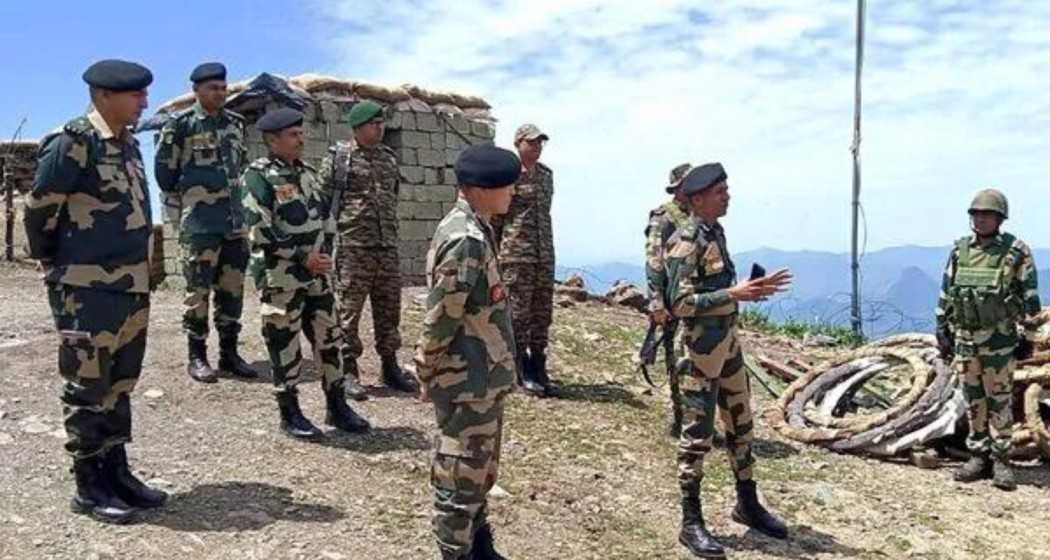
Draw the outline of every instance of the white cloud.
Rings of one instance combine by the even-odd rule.
[[[555,227],[562,263],[640,258],[645,212],[660,202],[668,169],[682,161],[722,160],[728,168],[735,201],[727,222],[736,251],[764,246],[844,250],[848,244],[853,71],[854,5],[813,0],[752,0],[731,2],[554,0],[423,2],[416,0],[347,0],[318,4],[333,22],[317,37],[344,54],[334,73],[388,83],[412,82],[480,94],[492,103],[500,123],[498,141],[507,146],[513,129],[522,122],[537,122],[553,136],[544,158],[556,171]],[[945,244],[965,228],[963,208],[973,190],[993,183],[1005,189],[1017,209],[1014,230],[1037,246],[1050,246],[1050,228],[1041,217],[1042,181],[1049,175],[1050,73],[1050,4],[1009,0],[986,6],[942,1],[869,3],[863,164],[870,247],[903,244]]]

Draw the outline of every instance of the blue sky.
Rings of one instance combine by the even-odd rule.
[[[147,2],[108,2],[105,13],[94,13],[82,2],[0,4],[0,47],[12,87],[0,89],[0,136],[10,136],[22,115],[29,116],[27,136],[39,136],[85,108],[85,94],[79,73],[94,59],[120,56],[148,64],[158,78],[150,94],[154,107],[185,90],[188,71],[200,60],[224,60],[235,79],[266,71],[289,74],[318,72],[392,85],[410,82],[482,95],[492,103],[499,122],[497,141],[506,145],[516,125],[533,120],[552,135],[544,158],[556,171],[554,211],[557,247],[564,265],[640,259],[645,212],[660,202],[668,169],[681,161],[722,161],[728,169],[734,201],[726,221],[734,251],[764,247],[848,251],[854,3],[811,0],[736,0],[732,2],[553,0],[422,2],[415,0],[351,0],[209,3],[193,0],[174,8]],[[995,1],[869,1],[863,156],[868,249],[906,244],[943,245],[966,230],[964,208],[974,190],[998,185],[1010,196],[1015,213],[1008,227],[1035,246],[1050,247],[1047,197],[1050,157],[1050,2]]]

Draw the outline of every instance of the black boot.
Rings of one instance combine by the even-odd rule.
[[[547,366],[547,355],[542,351],[537,352],[530,352],[530,355],[534,372],[533,377],[538,384],[542,386],[546,396],[554,396],[555,390],[548,373]]]
[[[1017,486],[1012,469],[1008,463],[1006,458],[997,458],[993,460],[993,471],[992,484],[997,488],[1008,491],[1016,490]]]
[[[325,423],[343,431],[354,433],[360,433],[367,432],[371,427],[370,423],[354,411],[346,402],[346,395],[343,380],[339,380],[324,390],[326,398],[327,411]]]
[[[992,477],[992,463],[987,455],[979,454],[972,454],[969,460],[954,472],[953,477],[955,481],[960,482],[968,483]]]
[[[207,355],[206,341],[202,339],[196,339],[190,336],[188,339],[188,356],[187,371],[191,378],[197,381],[205,383],[215,383],[217,380],[217,375],[208,362]]]
[[[279,406],[280,416],[280,428],[288,435],[297,439],[316,440],[322,437],[323,433],[304,416],[299,405],[297,391],[292,389],[277,393],[276,397]]]
[[[523,352],[520,357],[521,385],[522,389],[528,394],[533,396],[542,397],[546,396],[546,388],[541,384],[537,378],[535,364],[531,356]]]
[[[236,377],[249,379],[258,377],[258,372],[253,369],[238,353],[238,345],[236,337],[224,337],[220,339],[220,355],[218,365],[220,370],[224,371]]]
[[[103,459],[103,469],[110,485],[116,495],[129,505],[140,508],[154,508],[162,506],[168,499],[167,493],[147,486],[132,473],[128,464],[125,446],[121,444],[113,447],[106,453]]]
[[[679,542],[684,546],[696,557],[708,559],[726,559],[724,548],[707,530],[703,519],[701,505],[698,494],[695,496],[683,497],[681,502],[682,510],[682,524],[679,536]]]
[[[73,471],[76,487],[76,492],[71,502],[71,511],[80,514],[89,514],[101,521],[121,524],[130,521],[134,512],[133,508],[116,496],[103,474],[102,464],[98,456],[82,459],[74,459]]]
[[[344,364],[343,368],[344,374],[344,385],[346,396],[356,401],[364,401],[368,399],[367,390],[360,384],[359,375],[359,371],[357,367],[356,359],[344,358]]]
[[[399,391],[410,393],[416,393],[419,389],[418,384],[409,376],[404,373],[397,362],[396,356],[386,356],[381,358],[381,379],[383,383],[389,387]]]
[[[487,521],[476,530],[472,546],[471,560],[508,560],[494,549],[494,538],[491,526]]]
[[[784,522],[765,508],[758,499],[756,483],[752,480],[746,481],[738,481],[736,485],[737,497],[737,503],[732,515],[732,519],[737,522],[750,527],[768,536],[778,539],[787,539],[788,531]]]

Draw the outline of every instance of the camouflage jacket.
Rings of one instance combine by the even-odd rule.
[[[243,117],[226,109],[216,116],[209,116],[198,103],[172,117],[161,130],[155,158],[155,176],[161,191],[162,201],[167,221],[179,227],[182,235],[210,234],[229,235],[243,235],[245,231],[240,180],[246,161]]]
[[[440,406],[458,402],[494,400],[511,391],[515,376],[514,341],[506,290],[501,278],[498,259],[490,226],[480,219],[465,200],[460,199],[439,224],[427,257],[428,295],[422,335],[416,350],[417,373],[435,404]]]
[[[694,216],[685,228],[676,232],[670,243],[671,248],[667,256],[666,265],[670,291],[669,298],[673,315],[685,319],[687,325],[699,317],[717,317],[733,315],[737,312],[737,304],[727,292],[736,282],[736,270],[728,250],[723,228],[720,224],[707,225]]]
[[[553,263],[555,259],[551,215],[552,200],[554,191],[552,170],[541,163],[537,163],[531,171],[524,170],[514,188],[514,192],[508,212],[504,215],[493,217],[493,226],[500,249],[501,263]]]
[[[241,178],[245,189],[243,202],[251,247],[251,259],[249,270],[258,288],[296,289],[309,286],[317,278],[305,266],[308,255],[330,241],[335,233],[334,223],[328,215],[328,201],[324,196],[313,168],[300,160],[291,165],[274,155],[254,160]]]
[[[673,199],[658,207],[650,212],[648,224],[645,231],[646,239],[646,264],[645,268],[647,283],[650,312],[665,309],[666,305],[668,283],[665,265],[665,253],[670,249],[669,242],[673,234],[687,225],[689,220],[689,212],[684,206]]]
[[[383,144],[367,148],[357,146],[351,149],[345,144],[331,147],[321,166],[321,182],[328,198],[334,198],[339,189],[344,189],[341,195],[336,223],[339,234],[338,242],[341,246],[393,248],[398,246],[398,221],[397,210],[400,185],[399,167],[393,151]],[[350,161],[345,161],[347,180],[346,185],[337,185],[339,172],[336,160],[347,157]]]
[[[94,111],[68,122],[62,129],[43,138],[38,155],[38,166],[32,190],[27,197],[24,221],[30,257],[43,261],[46,282],[126,292],[148,293],[150,289],[149,263],[152,259],[152,221],[148,186],[138,142],[128,129],[120,135],[114,134],[98,112]]]
[[[1037,280],[1037,272],[1032,253],[1029,247],[1019,239],[1013,238],[1012,243],[1006,244],[1011,237],[1001,233],[987,246],[981,246],[975,235],[964,237],[953,247],[946,265],[942,281],[942,287],[935,315],[938,328],[947,328],[956,333],[956,337],[972,341],[988,341],[996,332],[1011,339],[1018,334],[1018,325],[1027,337],[1033,337],[1037,326],[1035,320],[1041,309]],[[955,312],[949,293],[955,281],[959,258],[959,243],[970,243],[970,265],[990,264],[999,254],[1006,253],[1002,263],[1002,277],[1009,291],[1019,304],[1021,311],[1021,320],[1009,319],[994,327],[980,332],[968,332],[955,325]]]

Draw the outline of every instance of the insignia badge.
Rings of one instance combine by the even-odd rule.
[[[490,289],[490,301],[493,303],[500,303],[506,299],[506,292],[502,284],[497,284]]]

